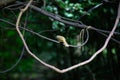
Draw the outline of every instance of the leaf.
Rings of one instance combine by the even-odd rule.
[[[15,34],[15,32],[13,31],[8,31],[7,34],[8,37],[14,36]]]
[[[73,17],[74,15],[71,13],[65,12],[65,14],[64,12],[65,16],[69,17]]]

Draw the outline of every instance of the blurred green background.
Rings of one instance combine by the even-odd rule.
[[[19,64],[14,68],[8,72],[2,74],[0,73],[0,80],[120,80],[120,48],[119,44],[111,40],[110,41],[106,49],[101,53],[90,63],[63,74],[58,73],[46,67],[41,64],[27,53],[19,36],[17,32],[16,31],[15,26],[9,24],[2,21],[0,21],[0,72],[3,71],[9,68],[15,64],[19,58],[22,52],[23,53],[24,53],[22,58]],[[89,30],[89,40],[86,45],[85,45],[80,48],[67,48],[60,44],[57,44],[50,41],[44,39],[31,33],[21,29],[21,31],[24,35],[26,41],[31,51],[42,60],[61,69],[66,68],[78,63],[86,60],[90,58],[98,49],[102,47],[106,38],[102,35],[95,31],[91,30]],[[103,2],[100,0],[45,0],[46,4],[43,8],[43,0],[34,0],[34,5],[43,9],[49,12],[60,15],[67,18],[82,21],[84,24],[93,26],[94,27],[105,30],[111,30],[114,24],[116,16],[117,16],[117,10],[118,4],[116,0],[112,0],[110,1],[114,3],[105,3],[97,8],[91,11],[92,12],[86,12],[90,9],[97,5],[101,4]],[[56,35],[60,35],[64,36],[69,44],[77,45],[77,38],[77,34],[78,36],[82,28],[76,28],[65,24],[54,20],[30,8],[24,14],[20,23],[20,26],[27,28],[37,33],[56,40]],[[5,5],[0,6],[0,19],[5,20],[6,20],[15,24],[16,22],[17,17],[19,13],[19,8],[23,7],[22,5],[14,6],[10,9],[6,9],[5,7],[11,5],[15,5],[15,1]],[[112,37],[118,40],[119,41],[120,40],[120,36],[119,35],[115,35]],[[120,23],[117,28],[116,32],[120,32]],[[29,1],[27,0],[17,0],[24,2]]]

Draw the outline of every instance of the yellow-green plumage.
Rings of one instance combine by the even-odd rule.
[[[66,40],[63,36],[57,35],[56,37],[59,42],[62,42],[65,47],[69,47],[69,45],[66,41]]]

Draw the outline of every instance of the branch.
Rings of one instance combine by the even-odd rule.
[[[83,28],[87,28],[88,26],[89,25],[81,24],[81,22],[76,20],[65,18],[59,15],[48,12],[36,6],[32,5],[30,5],[30,9],[31,7],[32,9],[41,13],[46,16],[47,16],[53,19],[63,23],[69,25],[73,27]],[[91,26],[89,29],[102,32],[105,33],[110,33],[110,31],[108,31],[96,28]],[[26,5],[26,4],[22,2],[16,1],[16,3]],[[120,35],[120,33],[118,32],[114,32],[114,34]]]
[[[39,33],[50,31],[56,31],[54,30],[48,30],[42,31],[38,33],[26,28],[19,26],[19,28],[27,31],[35,35],[37,35],[37,36],[49,41],[56,43],[60,43],[56,40],[54,40],[45,36],[44,36]],[[0,19],[0,21],[7,23],[13,26],[17,26],[13,23],[2,19]],[[83,42],[81,46],[85,45],[88,40],[89,36],[88,31],[87,34],[88,36],[84,43]],[[120,41],[116,40],[115,38],[111,38],[111,40],[112,40],[118,44],[120,44]],[[103,33],[98,31],[98,33],[99,33],[105,36],[106,37],[107,37],[109,36]],[[79,47],[78,45],[77,47]],[[5,28],[5,27],[4,26],[4,28]],[[13,29],[14,29],[14,28],[13,27]]]
[[[118,16],[117,17],[113,28],[105,42],[103,46],[96,52],[95,52],[93,56],[87,60],[77,64],[65,69],[59,70],[61,69],[56,68],[56,67],[51,65],[44,62],[31,52],[28,47],[22,34],[19,29],[19,23],[23,13],[26,11],[32,2],[32,0],[29,1],[29,2],[24,9],[22,9],[18,17],[16,24],[16,29],[19,34],[20,38],[21,38],[28,53],[37,60],[41,63],[47,67],[51,68],[52,69],[57,72],[62,73],[64,73],[71,70],[84,65],[89,63],[100,53],[106,48],[111,38],[114,33],[115,30],[117,26],[119,21],[120,16],[119,12],[120,14],[120,3],[119,5],[118,12]]]
[[[14,64],[9,68],[5,70],[1,71],[0,72],[1,73],[5,73],[10,71],[16,67],[18,65],[22,58],[24,54],[25,50],[24,45],[23,48],[20,54],[20,56],[15,64]]]

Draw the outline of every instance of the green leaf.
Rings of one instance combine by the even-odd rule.
[[[65,16],[69,17],[73,17],[73,14],[71,13],[65,12],[65,14],[64,12]]]
[[[8,31],[7,34],[8,37],[14,36],[15,34],[15,32],[13,31]]]

